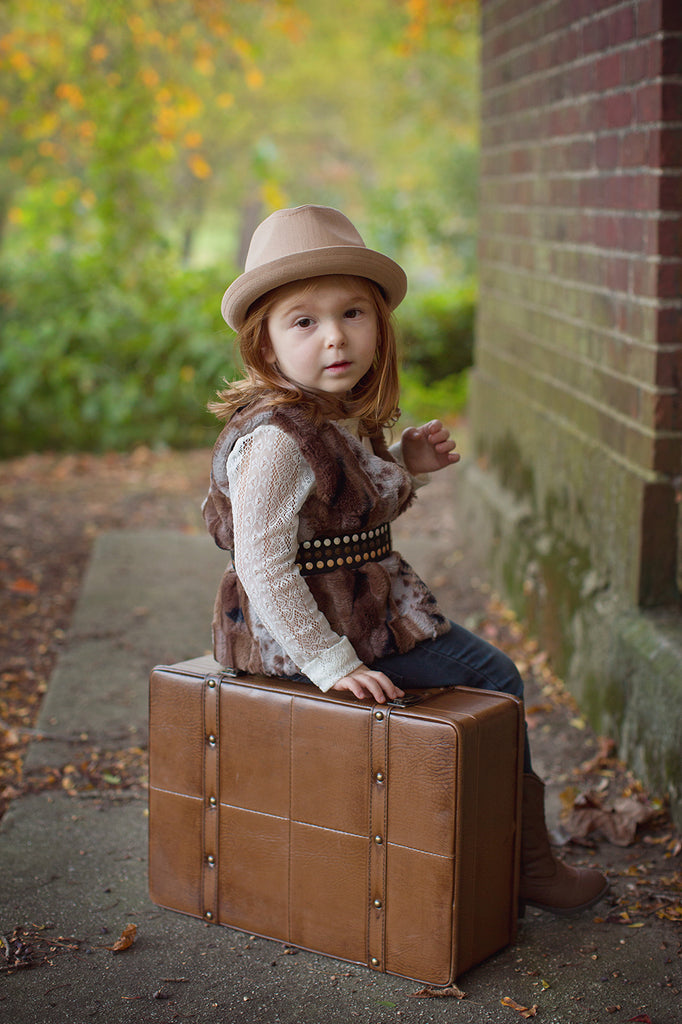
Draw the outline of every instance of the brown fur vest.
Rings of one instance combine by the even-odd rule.
[[[233,549],[233,520],[226,469],[227,458],[238,438],[265,423],[279,427],[294,438],[315,475],[316,486],[299,515],[299,543],[317,536],[368,530],[395,519],[413,501],[414,493],[409,474],[392,459],[381,436],[372,439],[373,454],[347,431],[328,421],[318,428],[303,411],[296,408],[258,406],[236,413],[224,428],[214,448],[210,488],[203,510],[207,526],[220,548]],[[396,551],[381,560],[304,578],[316,602],[335,632],[348,638],[362,661],[370,665],[376,658],[410,650],[419,641],[445,633],[450,627],[429,590]],[[260,622],[232,566],[227,567],[216,598],[213,623],[214,655],[219,663],[248,673],[293,676],[300,670]]]

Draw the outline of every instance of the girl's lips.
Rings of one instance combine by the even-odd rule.
[[[341,371],[346,369],[352,365],[349,361],[341,361],[330,365],[326,367],[327,370],[332,371]]]

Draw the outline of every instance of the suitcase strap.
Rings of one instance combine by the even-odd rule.
[[[218,893],[219,809],[220,804],[219,781],[219,747],[220,726],[219,717],[220,701],[219,697],[221,676],[218,674],[205,676],[203,690],[204,718],[204,753],[203,836],[202,891],[202,910],[204,918],[209,921],[219,922]]]
[[[370,792],[369,831],[370,844],[369,851],[367,955],[367,965],[377,971],[385,971],[385,925],[387,826],[387,785],[388,737],[391,706],[376,706],[372,711],[369,737],[370,747],[370,760],[372,776]]]

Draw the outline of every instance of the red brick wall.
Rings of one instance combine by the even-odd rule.
[[[682,0],[482,0],[481,120],[480,307],[472,404],[474,438],[480,461],[517,489],[517,496],[530,503],[543,531],[558,530],[585,554],[607,588],[615,588],[632,604],[655,605],[675,599],[677,516],[675,488],[682,471],[682,70]]]

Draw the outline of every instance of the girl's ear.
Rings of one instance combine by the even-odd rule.
[[[267,363],[271,365],[276,362],[276,356],[272,346],[267,329],[264,324],[260,336],[260,349],[263,360]]]
[[[262,343],[262,352],[265,362],[271,365],[276,363],[276,355],[268,338],[265,338]]]

